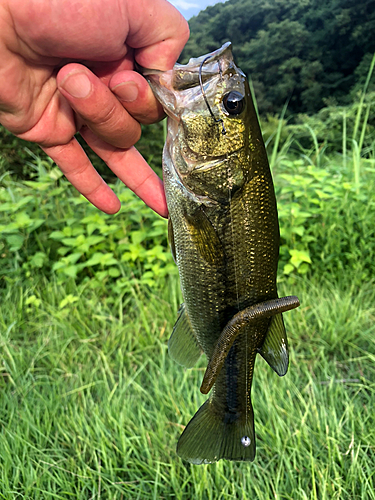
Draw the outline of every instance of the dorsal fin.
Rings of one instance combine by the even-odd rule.
[[[282,314],[278,314],[273,316],[264,342],[262,346],[258,351],[271,367],[279,376],[283,376],[286,374],[288,367],[288,351],[287,338],[284,324]]]

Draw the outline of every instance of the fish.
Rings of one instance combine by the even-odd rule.
[[[217,51],[190,60],[186,65],[176,64],[171,71],[162,72],[144,69],[143,73],[168,116],[167,136],[163,152],[163,177],[169,214],[168,237],[173,257],[178,267],[183,299],[168,345],[169,354],[180,365],[189,368],[195,365],[204,351],[208,362],[200,390],[209,397],[186,426],[177,443],[177,455],[193,464],[208,464],[219,460],[254,461],[256,447],[251,390],[256,354],[260,354],[279,376],[285,375],[288,367],[288,346],[282,313],[300,305],[296,296],[278,297],[276,280],[279,249],[279,228],[275,193],[266,151],[246,76],[234,63],[231,43],[227,42]]]

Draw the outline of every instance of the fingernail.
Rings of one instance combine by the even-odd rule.
[[[91,83],[88,77],[83,73],[75,73],[70,75],[62,82],[61,87],[73,97],[76,98],[83,98],[87,97],[91,90]]]
[[[126,81],[128,82],[124,82],[117,85],[111,89],[114,94],[122,101],[127,102],[132,102],[136,100],[138,96],[138,87],[136,83],[132,81]]]

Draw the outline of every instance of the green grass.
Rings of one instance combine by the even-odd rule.
[[[51,282],[41,281],[36,289],[26,289],[17,283],[3,295],[0,316],[0,349],[2,353],[0,420],[0,499],[161,499],[313,499],[375,499],[375,338],[374,334],[375,294],[373,282],[356,289],[347,284],[313,283],[301,280],[279,292],[298,294],[302,302],[301,308],[284,315],[289,336],[291,360],[288,375],[279,379],[262,359],[257,359],[253,392],[257,440],[257,455],[254,463],[231,463],[224,461],[212,465],[194,466],[183,462],[176,456],[175,445],[183,427],[205,399],[198,391],[204,368],[204,360],[193,370],[182,369],[168,357],[166,343],[172,327],[180,298],[177,279],[170,279],[155,294],[139,288],[110,304],[86,288],[69,285],[63,288]],[[64,300],[67,296],[80,298],[74,302]]]

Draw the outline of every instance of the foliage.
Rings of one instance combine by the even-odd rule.
[[[25,141],[17,137],[12,134],[0,124],[0,176],[2,176],[10,171],[16,176],[22,178],[29,178],[29,172],[34,172],[29,162],[30,158],[30,150],[32,154],[36,154],[43,158],[47,157],[37,144]]]
[[[343,273],[348,272],[353,275],[353,280],[358,284],[371,279],[375,276],[375,265],[373,257],[375,245],[375,201],[373,197],[375,186],[374,171],[375,161],[361,162],[361,176],[357,185],[352,160],[344,170],[339,163],[341,159],[328,161],[324,157],[320,166],[310,163],[309,159],[284,159],[277,168],[276,183],[281,231],[281,256],[279,265],[285,275],[304,274],[336,277]]]
[[[281,230],[281,255],[279,267],[285,276],[308,273],[329,274],[337,277],[344,271],[355,271],[353,279],[359,282],[373,277],[375,270],[372,257],[374,245],[375,206],[372,194],[375,187],[375,137],[374,128],[368,125],[370,104],[366,104],[367,97],[364,93],[361,102],[345,107],[329,107],[312,117],[300,117],[299,125],[289,125],[282,115],[277,123],[272,117],[266,121],[265,132],[270,134],[266,142],[270,155],[270,162],[274,172]]]
[[[6,129],[0,125],[0,158],[2,162],[0,164],[0,175],[11,172],[14,179],[31,179],[35,173],[35,167],[31,161],[31,156],[38,156],[41,160],[49,162],[48,157],[37,144],[25,141],[16,137]],[[142,126],[142,136],[140,140],[137,144],[137,148],[152,168],[161,176],[161,159],[163,144],[163,127],[161,123],[155,123],[146,127]],[[116,177],[108,168],[104,162],[91,150],[79,134],[77,134],[76,138],[82,146],[94,167],[107,182],[115,182]]]
[[[52,168],[50,163],[35,157],[34,162],[38,172],[33,181],[13,182],[9,176],[4,176],[0,190],[0,246],[2,286],[19,278],[37,280],[39,275],[56,275],[58,283],[63,283],[68,278],[72,278],[104,293],[117,293],[137,281],[152,286],[167,275],[176,273],[176,269],[167,246],[166,235],[166,221],[147,208],[132,192],[120,184],[113,186],[124,207],[117,216],[109,216],[100,212],[75,192],[57,168]]]
[[[271,0],[267,2],[260,0],[231,0],[208,8],[189,21],[191,36],[182,54],[182,61],[215,50],[228,40],[232,40],[236,60],[241,69],[251,77],[257,97],[260,113],[279,113],[286,100],[289,100],[289,108],[292,113],[315,113],[324,105],[324,99],[330,98],[331,103],[343,105],[349,103],[357,89],[362,87],[362,81],[366,76],[371,59],[375,51],[375,38],[369,35],[375,31],[375,12],[373,0],[336,0],[329,2],[322,0]]]
[[[373,144],[375,140],[375,121],[369,122],[369,117],[372,110],[372,105],[375,99],[375,92],[365,95],[364,102],[358,101],[349,106],[328,106],[323,108],[316,114],[311,116],[305,115],[300,115],[296,117],[295,124],[290,126],[288,130],[301,144],[308,147],[313,145],[315,138],[320,144],[324,145],[326,152],[340,152],[345,154],[345,150],[350,150],[352,146],[352,139],[360,143],[360,148],[365,156],[369,156],[373,151]],[[360,128],[358,127],[357,120],[360,113]]]
[[[375,267],[372,256],[375,245],[375,206],[371,196],[374,190],[375,148],[374,129],[368,125],[367,119],[369,106],[364,98],[362,105],[356,103],[346,108],[328,107],[315,117],[300,117],[300,124],[290,126],[283,116],[278,119],[270,116],[263,122],[270,159],[274,174],[281,230],[281,244],[279,268],[281,279],[293,279],[297,275],[330,274],[335,277],[350,268],[357,282],[372,279],[375,274]],[[18,182],[5,175],[0,190],[0,246],[2,286],[19,278],[33,282],[41,275],[57,277],[59,284],[71,277],[77,284],[82,283],[106,295],[128,290],[134,282],[143,283],[153,287],[167,276],[178,273],[169,252],[166,237],[166,222],[152,212],[132,193],[119,183],[114,188],[119,195],[123,205],[122,211],[116,216],[101,214],[73,189],[50,162],[29,154],[28,162],[35,173],[31,180]]]

